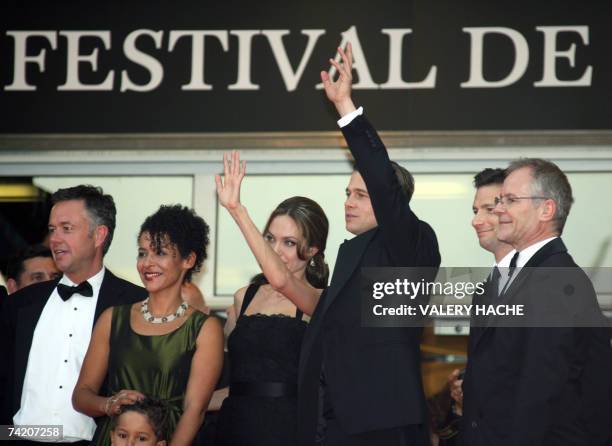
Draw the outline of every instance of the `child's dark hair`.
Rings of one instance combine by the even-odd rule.
[[[157,441],[169,441],[168,424],[168,407],[164,401],[153,398],[147,397],[142,400],[138,401],[133,404],[121,406],[121,412],[118,414],[113,416],[111,420],[111,427],[113,430],[116,428],[119,417],[123,414],[131,411],[139,413],[147,417],[149,423],[157,438]]]
[[[187,258],[192,251],[196,257],[194,266],[188,271],[185,277],[185,282],[190,282],[193,272],[199,272],[203,262],[207,257],[206,249],[209,242],[209,225],[191,209],[178,205],[162,205],[157,212],[146,218],[140,229],[139,238],[144,232],[149,233],[152,245],[159,253],[165,244],[169,243],[176,246],[182,258]]]

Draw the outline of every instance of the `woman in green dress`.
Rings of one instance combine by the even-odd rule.
[[[147,396],[165,400],[169,408],[170,446],[190,445],[203,421],[205,412],[221,371],[223,358],[223,336],[220,321],[188,306],[181,298],[181,284],[190,281],[193,272],[198,271],[206,257],[206,246],[208,242],[208,225],[191,210],[177,206],[163,206],[143,223],[139,234],[137,268],[141,279],[149,294],[149,298],[135,304],[113,307],[103,313],[96,324],[73,396],[74,408],[92,417],[108,416],[98,425],[93,441],[95,445],[110,446],[110,416],[119,413],[122,405],[131,404]]]

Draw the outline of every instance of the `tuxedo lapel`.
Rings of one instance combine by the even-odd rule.
[[[327,289],[322,292],[319,301],[320,307],[317,306],[308,324],[308,328],[305,333],[302,342],[299,361],[299,383],[301,382],[302,376],[305,369],[305,363],[312,349],[314,343],[319,333],[320,326],[322,321],[322,312],[324,303],[327,297]]]
[[[375,228],[350,240],[346,241],[340,245],[335,266],[330,285],[322,294],[304,337],[300,353],[299,368],[299,382],[301,382],[306,368],[306,363],[309,358],[315,342],[321,342],[318,339],[325,314],[331,304],[337,296],[360,263],[366,248],[376,232]]]
[[[93,323],[94,325],[101,313],[115,301],[115,297],[119,297],[120,291],[116,285],[117,279],[110,270],[106,269],[100,289],[94,315]]]
[[[489,305],[493,303],[497,297],[498,289],[497,289],[499,282],[491,280],[491,272],[484,285],[484,289],[485,291],[482,296],[471,303],[478,305]],[[474,347],[478,343],[485,331],[488,320],[485,316],[472,316],[476,326],[470,328],[470,336],[475,337],[471,343]]]
[[[560,238],[557,238],[552,240],[537,251],[529,260],[525,265],[518,270],[514,281],[511,282],[507,288],[500,301],[501,304],[508,304],[521,288],[526,281],[532,274],[535,268],[541,265],[550,257],[555,254],[562,253],[566,253],[567,249]]]
[[[124,304],[135,300],[137,299],[127,299],[124,297],[125,293],[129,290],[110,270],[106,269],[104,275],[104,277],[100,289],[96,306],[93,325],[104,310],[110,307]]]
[[[515,278],[507,287],[504,293],[496,299],[493,297],[487,302],[490,304],[509,305],[511,301],[515,298],[534,271],[534,268],[539,266],[553,255],[560,253],[566,253],[567,249],[560,237],[552,240],[537,251],[523,267],[517,269]],[[486,327],[481,331],[476,342],[482,338],[485,332],[494,326],[495,317],[487,318]]]
[[[532,256],[525,266],[526,267],[534,267],[539,266],[543,263],[550,257],[556,254],[567,253],[567,249],[563,242],[561,238],[555,238],[545,245]]]
[[[359,265],[367,247],[376,233],[377,227],[369,231],[341,244],[339,249],[336,263],[329,288],[327,290],[327,295],[325,301],[323,302],[322,317],[338,295]]]

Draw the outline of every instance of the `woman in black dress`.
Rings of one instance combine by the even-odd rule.
[[[292,197],[282,202],[271,214],[262,235],[251,220],[246,209],[240,202],[240,186],[245,170],[245,163],[241,163],[237,152],[233,152],[230,159],[224,155],[224,180],[216,176],[218,199],[235,220],[264,273],[255,277],[250,285],[237,291],[234,297],[234,305],[227,322],[228,350],[230,361],[230,379],[229,396],[223,401],[217,427],[217,446],[288,446],[296,444],[297,414],[297,376],[301,343],[306,326],[305,315],[312,315],[322,290],[327,284],[328,268],[323,258],[328,230],[328,221],[323,211],[317,203],[305,197]]]

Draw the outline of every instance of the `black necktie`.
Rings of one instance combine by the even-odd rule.
[[[519,256],[519,252],[517,251],[516,251],[512,258],[510,262],[508,274],[508,281],[511,278],[515,270],[517,265],[517,261]]]
[[[70,286],[62,284],[57,284],[57,290],[59,295],[63,301],[67,301],[74,293],[79,294],[86,297],[93,297],[93,290],[91,285],[86,281],[85,281],[76,286]]]
[[[501,276],[500,269],[496,266],[495,266],[491,274],[491,288],[493,292],[493,295],[497,297],[499,293],[499,280]]]
[[[500,294],[504,294],[508,287],[515,270],[517,265],[517,260],[519,256],[519,252],[517,250],[511,259],[508,271],[508,276],[504,286],[504,288]]]

